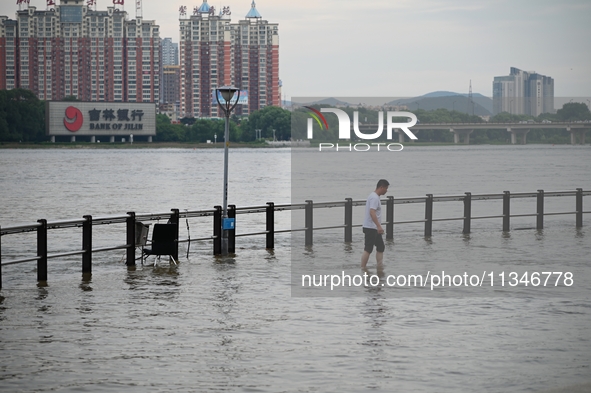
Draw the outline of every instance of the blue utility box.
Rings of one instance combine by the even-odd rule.
[[[235,218],[224,218],[222,221],[222,229],[225,230],[235,230]]]

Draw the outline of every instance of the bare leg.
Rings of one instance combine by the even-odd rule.
[[[383,252],[376,252],[376,258],[377,266],[379,269],[383,269]]]
[[[377,252],[376,254],[377,270],[377,274],[380,278],[384,277],[384,272],[383,257],[383,253]]]
[[[361,264],[361,268],[364,269],[365,269],[369,259],[370,255],[371,254],[364,250],[363,255],[362,253]]]

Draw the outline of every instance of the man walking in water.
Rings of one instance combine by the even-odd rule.
[[[376,189],[368,197],[366,202],[364,223],[363,224],[363,231],[365,235],[365,242],[364,251],[361,260],[361,268],[365,269],[374,247],[376,247],[376,259],[378,271],[383,269],[383,254],[385,247],[382,236],[384,231],[381,225],[381,204],[380,197],[386,194],[390,183],[384,179],[380,179],[377,184]]]

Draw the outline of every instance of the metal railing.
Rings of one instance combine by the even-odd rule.
[[[222,206],[215,206],[214,209],[193,211],[173,209],[169,212],[140,214],[133,212],[117,216],[94,217],[87,215],[80,219],[49,221],[41,219],[35,223],[0,227],[0,290],[2,286],[2,267],[27,262],[37,261],[37,281],[47,281],[47,264],[49,259],[78,255],[82,255],[82,273],[89,276],[92,272],[92,254],[122,249],[126,249],[126,265],[131,266],[135,265],[138,242],[137,223],[167,219],[171,223],[176,225],[177,239],[177,249],[174,258],[178,260],[178,243],[188,243],[198,241],[213,241],[213,255],[221,255],[221,236]],[[470,233],[472,220],[502,218],[502,231],[510,232],[510,219],[517,217],[536,217],[536,229],[544,229],[544,216],[557,215],[575,215],[576,228],[583,227],[583,214],[591,213],[591,211],[583,211],[583,197],[591,195],[591,191],[586,191],[579,188],[574,191],[564,191],[511,193],[505,190],[502,194],[472,194],[468,191],[463,195],[436,196],[429,194],[423,197],[397,198],[389,196],[381,202],[386,206],[386,240],[393,240],[394,225],[424,223],[424,235],[427,239],[432,236],[434,222],[462,220],[464,234]],[[235,253],[236,237],[240,237],[266,235],[266,248],[271,249],[275,248],[275,234],[305,231],[305,246],[312,246],[314,230],[344,229],[344,242],[352,242],[353,227],[359,227],[363,225],[353,223],[353,207],[365,205],[366,201],[347,198],[343,201],[313,203],[311,199],[299,204],[276,204],[269,202],[264,205],[244,207],[228,206],[228,217],[233,218],[240,214],[266,213],[266,226],[264,231],[236,234],[235,230],[229,231],[229,253]],[[2,262],[2,240],[4,236],[29,232],[37,232],[37,251],[35,256]],[[82,228],[82,249],[52,254],[48,254],[47,231],[64,228]],[[93,228],[98,225],[126,224],[126,243],[109,247],[93,248]],[[179,220],[200,217],[213,217],[212,235],[206,237],[179,239]],[[314,209],[337,208],[344,208],[344,224],[331,226],[314,227]],[[275,230],[275,212],[304,210],[305,227]],[[472,216],[471,211],[472,200],[503,200],[502,215]],[[425,206],[424,219],[401,221],[394,221],[395,205],[417,204],[422,202]],[[464,211],[462,217],[433,218],[433,203],[438,202],[448,202],[457,201],[463,202]],[[564,197],[575,196],[575,207],[573,211],[548,213],[544,211],[544,199],[550,197]],[[524,214],[510,214],[511,200],[518,198],[536,198],[536,213]]]

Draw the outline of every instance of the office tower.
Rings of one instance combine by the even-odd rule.
[[[72,95],[82,101],[154,102],[159,100],[160,72],[159,68],[160,50],[159,27],[152,21],[145,21],[139,17],[129,21],[126,12],[113,6],[103,11],[94,10],[83,0],[60,0],[60,4],[48,10],[39,10],[30,6],[16,13],[16,22],[0,16],[2,38],[12,46],[5,46],[6,61],[0,71],[6,79],[6,88],[23,88],[31,90],[42,100],[59,100]],[[8,69],[10,64],[14,52],[14,69]],[[16,23],[16,35],[12,37],[13,28]],[[120,0],[114,0],[118,5]]]
[[[541,113],[554,112],[554,82],[552,78],[532,72],[526,72],[512,66],[510,70],[510,75],[494,77],[493,84],[493,114],[497,114],[503,112],[507,112],[513,114],[524,114],[538,117]]]
[[[279,77],[279,55],[278,26],[262,19],[254,1],[244,20],[232,25],[229,7],[224,7],[219,13],[204,0],[202,4],[194,9],[192,15],[187,17],[186,10],[181,11],[180,28],[180,61],[181,65],[180,110],[181,116],[194,117],[220,117],[221,113],[217,113],[217,105],[212,104],[213,93],[216,88],[226,85],[232,85],[239,88],[248,95],[248,104],[238,106],[235,113],[240,114],[248,114],[269,105],[280,106]]]

